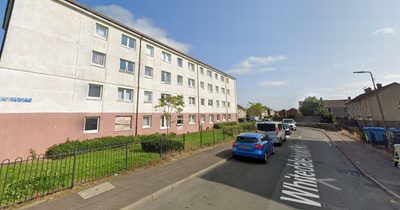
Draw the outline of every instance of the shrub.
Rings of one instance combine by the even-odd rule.
[[[165,153],[169,151],[182,151],[183,149],[183,142],[176,141],[172,140],[163,139],[162,142],[162,149],[163,153]],[[145,141],[141,143],[142,149],[146,152],[159,153],[160,151],[160,140],[148,140],[150,141]]]
[[[229,122],[225,123],[215,123],[213,127],[215,129],[222,129],[223,127],[230,126],[236,126],[237,124],[237,122]]]

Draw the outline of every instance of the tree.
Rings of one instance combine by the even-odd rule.
[[[250,117],[253,116],[260,116],[262,119],[262,113],[266,111],[268,109],[260,103],[255,103],[249,102],[248,106],[250,107],[246,109],[245,109],[247,113],[248,113]]]
[[[316,115],[315,111],[319,112],[318,113],[318,115],[324,116],[327,114],[327,110],[325,108],[325,104],[321,97],[319,100],[314,96],[313,97],[309,96],[304,100],[301,108],[300,109],[301,113],[305,116],[314,116]]]
[[[181,113],[183,110],[184,105],[183,96],[168,96],[166,97],[162,97],[158,99],[158,103],[159,104],[154,107],[156,109],[160,108],[167,123],[166,128],[167,126],[167,137],[169,133],[169,126],[176,121],[171,121],[171,119],[177,114]]]

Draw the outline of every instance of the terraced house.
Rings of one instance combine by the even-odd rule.
[[[5,158],[26,157],[31,147],[41,154],[51,145],[71,139],[85,139],[106,136],[152,134],[156,132],[163,133],[170,126],[170,131],[178,133],[193,132],[213,127],[213,123],[237,121],[235,78],[137,31],[72,0],[8,0],[6,12],[3,23],[5,34],[1,49],[0,66],[0,160]],[[185,102],[184,111],[178,116],[175,123],[171,125],[161,116],[161,111],[153,108],[158,104],[158,98],[170,95],[182,95]]]

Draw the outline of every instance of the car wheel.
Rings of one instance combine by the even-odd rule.
[[[265,150],[263,162],[265,164],[267,164],[268,160],[268,155],[266,151]]]

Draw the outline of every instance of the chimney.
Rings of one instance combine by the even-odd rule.
[[[376,84],[378,89],[382,88],[382,84],[380,83],[378,83]]]
[[[351,98],[352,97],[348,96],[348,100],[351,100]]]
[[[365,93],[367,93],[371,91],[372,89],[369,87],[364,89]]]

